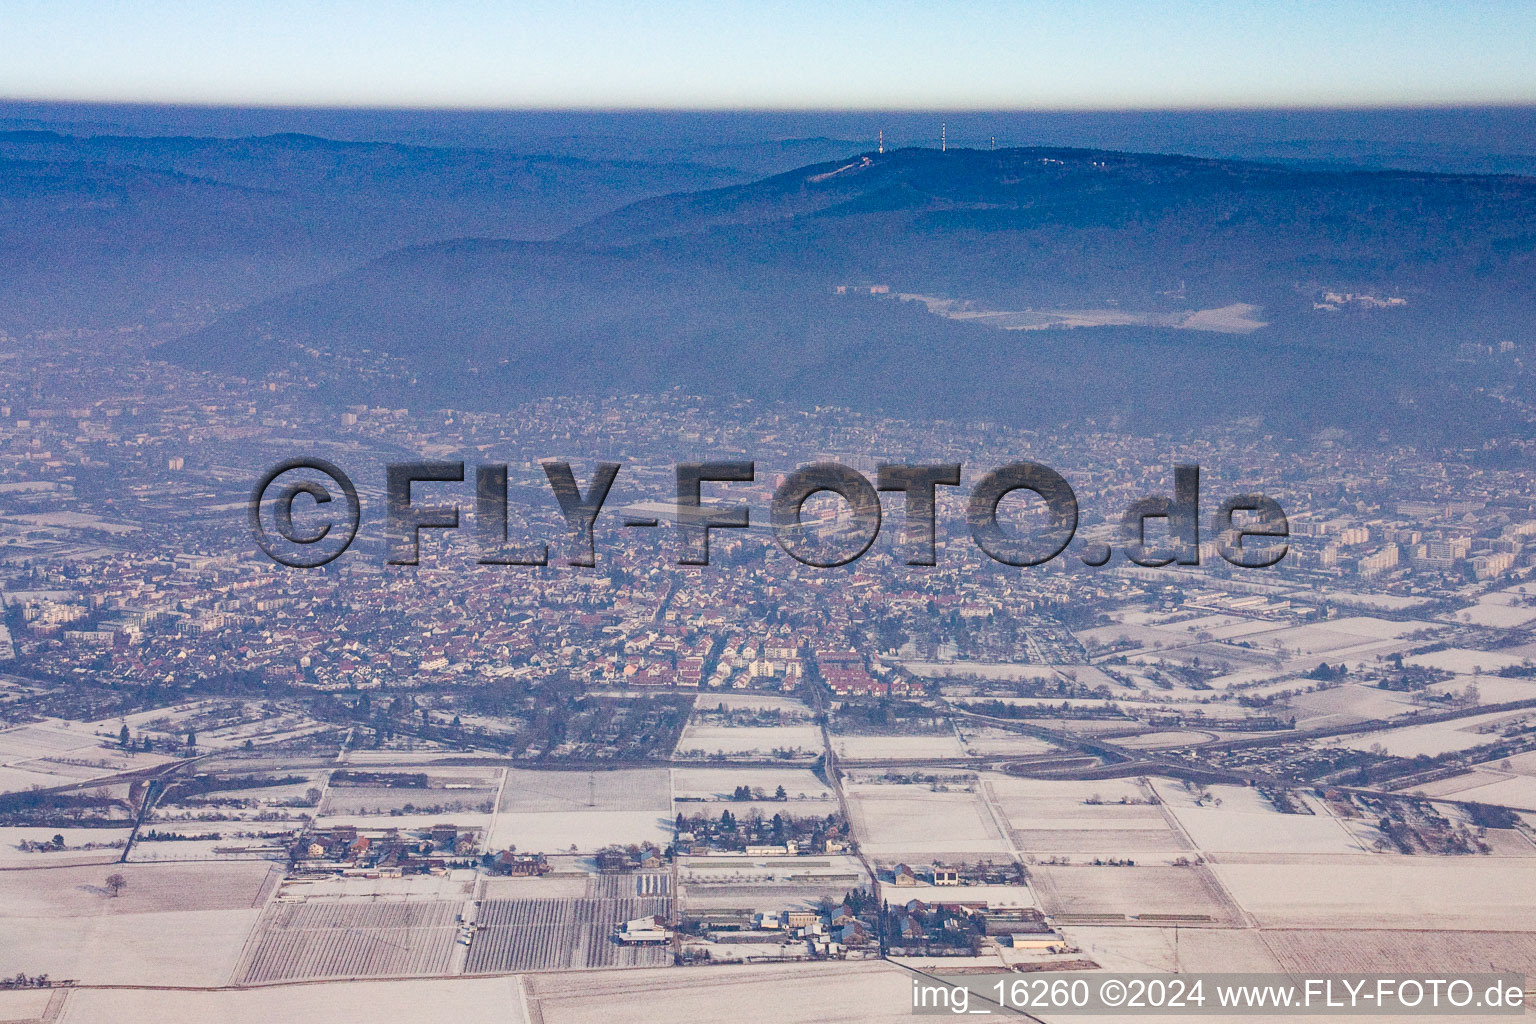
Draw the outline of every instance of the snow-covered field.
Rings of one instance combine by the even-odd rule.
[[[1261,925],[1278,927],[1530,930],[1536,907],[1536,859],[1477,857],[1387,857],[1363,855],[1349,858],[1299,858],[1282,863],[1214,863],[1211,868],[1241,906],[1255,916]]]
[[[965,749],[983,755],[999,754],[1024,756],[1046,753],[1056,748],[1052,744],[1032,736],[1024,735],[1004,729],[984,726],[978,727],[968,724],[961,724],[960,729]]]
[[[342,786],[332,785],[326,792],[320,814],[326,816],[352,814],[386,813],[430,806],[453,807],[460,811],[477,809],[482,805],[488,808],[495,803],[496,787],[464,789],[387,787],[379,786]]]
[[[1175,867],[1164,865],[1110,866],[1077,865],[1069,866],[1038,865],[1031,869],[1032,882],[1042,906],[1056,917],[1146,918],[1150,920],[1186,919],[1186,923],[1240,923],[1240,916],[1203,866]]]
[[[392,814],[327,814],[316,819],[316,827],[354,826],[362,830],[395,828],[406,829],[423,829],[439,823],[451,823],[462,829],[484,830],[490,822],[491,814],[472,810],[459,810],[434,813]]]
[[[1298,728],[1312,728],[1330,725],[1338,725],[1373,719],[1384,719],[1408,713],[1416,708],[1407,694],[1350,682],[1319,691],[1300,694],[1291,699],[1291,709],[1296,715]]]
[[[227,982],[244,941],[276,879],[274,865],[257,862],[223,864],[173,865],[125,864],[33,870],[0,871],[0,974],[38,973],[90,983],[219,985]],[[119,896],[112,897],[105,888],[106,877],[119,872],[128,882]]]
[[[122,850],[110,848],[114,842],[125,842],[130,831],[128,827],[108,828],[0,827],[0,867],[53,867],[58,865],[88,863],[109,863],[117,860]],[[65,841],[65,849],[57,852],[24,852],[18,847],[22,841],[49,843],[55,835],[61,835]],[[101,847],[95,850],[73,849],[88,844],[96,844]]]
[[[500,808],[501,812],[611,811],[668,810],[671,802],[671,776],[667,768],[632,768],[607,771],[547,771],[510,769],[502,793]]]
[[[1459,801],[1467,801],[1501,805],[1536,811],[1536,776],[1493,770],[1481,769],[1416,788],[1412,792],[1430,796],[1445,797]]]
[[[1456,673],[1470,675],[1476,672],[1491,673],[1503,668],[1519,666],[1527,659],[1525,655],[1503,651],[1488,651],[1457,648],[1451,648],[1429,653],[1409,656],[1403,660],[1405,664],[1442,669]]]
[[[792,697],[770,694],[747,692],[735,693],[727,692],[699,694],[693,706],[699,711],[711,711],[722,707],[732,711],[747,710],[780,711],[810,715],[813,711],[807,704]]]
[[[1065,927],[1062,932],[1088,956],[1108,970],[1141,974],[1150,970],[1162,972],[1274,972],[1281,968],[1259,932],[1226,928],[1185,928],[1134,926],[1096,926],[1090,927]],[[1204,1016],[1190,1020],[1209,1021],[1211,1017]]]
[[[72,979],[85,984],[122,985],[215,986],[228,984],[246,939],[261,914],[256,908],[112,914],[96,917],[57,918],[47,913],[31,918],[0,916],[0,971],[7,973],[47,974],[54,978]],[[123,1020],[121,1016],[105,1016],[95,1020]],[[92,1020],[82,1015],[75,1020]]]
[[[1319,801],[1305,801],[1315,814],[1282,814],[1253,789],[1235,786],[1212,786],[1208,791],[1213,798],[1197,805],[1194,795],[1180,785],[1159,782],[1157,788],[1167,807],[1201,852],[1354,853],[1369,852],[1349,830],[1329,814]]]
[[[934,735],[888,736],[839,735],[832,738],[833,747],[838,757],[845,760],[864,761],[946,758],[964,756],[964,751],[957,737],[952,732]]]
[[[1379,744],[1389,755],[1411,758],[1422,754],[1432,756],[1496,742],[1500,737],[1497,726],[1529,716],[1532,712],[1498,712],[1420,725],[1412,725],[1351,735],[1339,741],[1339,745],[1358,750],[1369,750]]]
[[[673,799],[728,800],[738,785],[761,788],[770,795],[782,785],[792,806],[800,801],[802,795],[809,800],[818,800],[831,795],[831,791],[811,770],[802,768],[727,768],[679,767],[671,771]]]
[[[591,853],[611,844],[627,845],[648,842],[664,847],[671,838],[673,817],[668,810],[616,811],[503,812],[498,815],[486,848],[496,850],[512,846],[521,852],[564,853],[574,846],[577,852]]]
[[[22,791],[37,786],[46,788],[100,777],[134,769],[154,767],[171,760],[163,755],[124,751],[111,742],[94,724],[50,719],[42,722],[0,729],[0,792]]]
[[[736,757],[753,755],[766,759],[775,751],[790,751],[805,757],[814,757],[822,752],[821,730],[811,725],[758,727],[754,726],[724,726],[689,723],[677,743],[676,752],[679,758],[720,753]]]
[[[663,847],[671,838],[672,824],[671,772],[665,768],[637,768],[606,771],[545,771],[510,769],[502,793],[500,806],[485,845],[490,851],[512,846],[523,852],[564,853],[574,845],[579,853],[592,853],[609,844],[637,844],[649,841]]]
[[[1509,629],[1523,626],[1536,619],[1536,606],[1524,604],[1524,595],[1518,592],[1521,587],[1486,593],[1471,607],[1457,611],[1457,616],[1478,625]]]
[[[922,863],[938,858],[963,857],[970,860],[1005,857],[1009,847],[979,794],[964,792],[934,792],[922,785],[846,784],[846,789],[855,832],[865,853],[886,864],[902,861]]]
[[[751,966],[692,970],[637,970],[542,976],[529,980],[545,1024],[611,1024],[615,1019],[630,1024],[675,1024],[679,1021],[708,1021],[720,1024],[758,1024],[769,1019],[775,1024],[822,1024],[831,1018],[847,1024],[890,1024],[911,1018],[911,974],[889,964],[873,962]]]
[[[127,1024],[269,1024],[274,1021],[324,1020],[328,1024],[378,1024],[379,1020],[448,1021],[462,1024],[525,1024],[518,977],[394,981],[354,981],[309,985],[287,985],[211,992],[85,990],[70,992],[60,1024],[97,1024],[106,1020]]]
[[[1188,844],[1169,824],[1162,807],[1153,804],[1154,792],[1133,780],[1055,781],[1024,779],[991,773],[983,776],[984,791],[1007,822],[1013,842],[1021,854],[1043,856],[1103,856],[1166,861],[1188,850]]]

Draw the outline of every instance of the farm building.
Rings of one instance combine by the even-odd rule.
[[[632,944],[662,944],[670,941],[672,934],[661,916],[652,915],[627,921],[617,929],[617,938],[621,943]]]

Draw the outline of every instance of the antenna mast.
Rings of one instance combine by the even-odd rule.
[[[882,155],[884,151],[883,144],[883,128],[879,133],[878,153]]]
[[[947,125],[945,122],[941,122],[941,152],[947,151]]]

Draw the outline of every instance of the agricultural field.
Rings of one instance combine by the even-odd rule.
[[[1503,668],[1520,666],[1530,656],[1517,651],[1487,651],[1456,648],[1409,656],[1403,660],[1405,664],[1446,670],[1461,675],[1471,675],[1477,673],[1493,673]]]
[[[366,828],[381,826],[383,818],[393,819],[388,823],[409,827],[422,823],[417,819],[428,818],[483,830],[496,806],[502,775],[498,769],[435,767],[429,773],[408,766],[397,772],[376,767],[331,775],[318,813],[324,824],[348,824]]]
[[[1137,973],[1152,970],[1163,972],[1276,972],[1282,967],[1267,943],[1268,933],[1248,929],[1215,927],[1157,927],[1124,925],[1066,926],[1062,933],[1087,956],[1107,970]]]
[[[947,695],[952,688],[957,692],[968,688],[971,681],[1002,682],[1027,680],[1036,681],[1054,681],[1059,677],[1055,667],[1039,665],[1021,665],[1001,663],[983,663],[967,661],[932,661],[910,660],[897,663],[914,675],[923,678],[939,678],[947,680],[944,691]]]
[[[241,961],[236,977],[243,985],[308,979],[449,974],[464,901],[396,899],[310,899],[299,902],[276,902],[268,907]]]
[[[737,786],[746,785],[771,795],[782,786],[790,803],[797,804],[808,801],[821,802],[832,798],[831,789],[809,768],[735,768],[678,767],[671,770],[673,802],[684,806],[701,801],[708,802],[730,801]]]
[[[667,813],[671,799],[671,777],[667,768],[635,768],[607,771],[546,771],[509,769],[499,809],[503,813],[524,813],[570,811],[627,811],[652,810]]]
[[[916,899],[932,904],[959,900],[966,902],[983,902],[994,908],[1039,908],[1039,904],[1030,886],[1020,884],[969,884],[957,887],[949,886],[935,886],[923,880],[912,886],[898,886],[885,882],[882,891],[884,897],[895,903]]]
[[[0,1024],[26,1024],[55,1019],[69,993],[62,989],[13,989],[0,991]]]
[[[381,1021],[452,1021],[456,1024],[530,1024],[522,1013],[521,988],[517,977],[335,982],[207,991],[70,990],[58,1024],[94,1024],[106,1020],[127,1024],[270,1024],[275,1021],[322,1021],[326,1024],[377,1024]]]
[[[1428,796],[1446,797],[1460,801],[1480,802],[1536,811],[1536,752],[1530,752],[1477,767],[1469,772],[1413,788],[1412,792]]]
[[[1524,603],[1529,587],[1528,583],[1517,586],[1489,592],[1480,596],[1472,607],[1458,610],[1456,617],[1474,624],[1504,629],[1512,629],[1528,625],[1536,620],[1536,607]]]
[[[717,970],[624,971],[582,975],[542,975],[528,979],[528,988],[545,1024],[609,1024],[618,1019],[630,1024],[675,1024],[679,1021],[708,1021],[723,1024],[759,1024],[766,1019],[778,1024],[821,1024],[833,1017],[842,1024],[893,1024],[911,1017],[911,975],[891,964],[876,962],[791,965],[748,965]]]
[[[416,749],[364,749],[351,748],[345,752],[345,767],[352,770],[381,771],[426,771],[430,773],[453,770],[459,767],[465,756],[429,746]],[[473,757],[483,757],[488,768],[501,762],[494,755],[469,755]]]
[[[310,789],[321,789],[326,785],[327,773],[311,769],[281,770],[265,772],[242,765],[231,771],[232,775],[266,777],[285,780],[273,785],[257,785],[244,788],[221,788],[211,792],[209,796],[223,799],[252,801],[260,807],[290,806],[308,798]],[[157,811],[177,808],[174,791],[157,803]]]
[[[1128,617],[1125,621],[1076,631],[1077,638],[1092,651],[1097,646],[1129,645],[1126,653],[1132,654],[1139,650],[1190,643],[1191,635],[1177,624],[1159,626],[1143,621],[1131,621]],[[1270,629],[1278,628],[1273,624],[1263,623]],[[1248,632],[1262,632],[1266,630],[1255,629]],[[1214,631],[1211,638],[1216,639]]]
[[[491,817],[484,812],[452,812],[403,814],[379,816],[375,815],[333,815],[316,820],[319,827],[354,826],[362,830],[396,828],[404,830],[423,830],[439,823],[452,823],[461,829],[473,831],[483,836]]]
[[[557,859],[552,858],[551,863],[555,865],[553,873],[538,877],[480,875],[473,894],[476,900],[495,899],[545,899],[580,898],[588,895],[590,890],[589,875],[585,870],[562,871]]]
[[[673,814],[693,815],[703,813],[717,816],[725,808],[738,817],[751,815],[754,811],[768,818],[777,813],[798,816],[822,816],[837,811],[834,793],[808,768],[679,768],[673,769]],[[739,799],[735,793],[740,786],[747,786],[753,794],[751,799]],[[775,799],[775,793],[782,786],[786,797],[783,801]]]
[[[0,826],[0,868],[37,867],[55,867],[63,865],[112,863],[117,860],[131,830],[128,826],[117,828],[69,828]],[[23,851],[20,844],[50,844],[55,835],[64,838],[63,849],[40,851]]]
[[[486,898],[478,904],[466,970],[467,974],[666,965],[672,961],[669,946],[623,946],[612,937],[617,924],[646,915],[670,915],[669,875],[650,872],[635,874],[589,876],[587,896],[569,898]]]
[[[663,846],[670,840],[673,820],[670,773],[665,767],[588,772],[510,770],[486,849],[500,849],[515,845],[520,851],[554,853],[574,849],[589,854],[611,844],[629,845],[650,842]]]
[[[497,794],[496,787],[461,789],[333,785],[327,789],[320,813],[322,817],[426,813],[443,815],[470,814],[489,814],[494,808]]]
[[[1294,626],[1248,635],[1245,639],[1262,649],[1273,651],[1287,657],[1325,659],[1332,662],[1344,661],[1349,662],[1374,661],[1375,653],[1397,649],[1396,640],[1414,633],[1442,628],[1433,623],[1417,621],[1397,621],[1365,616],[1353,616]]]
[[[1067,719],[1042,717],[1021,720],[1024,724],[1078,736],[1116,737],[1144,728],[1137,723],[1121,719]]]
[[[328,731],[330,727],[311,718],[299,711],[285,710],[266,701],[237,699],[204,699],[144,711],[91,723],[102,736],[114,739],[125,724],[135,739],[150,738],[158,741],[178,743],[190,732],[195,733],[201,751],[237,751],[247,746],[262,747]]]
[[[689,910],[781,908],[813,906],[821,898],[839,899],[852,888],[870,886],[870,880],[858,858],[850,856],[782,857],[739,857],[707,855],[683,858],[679,865],[680,898]]]
[[[1369,845],[1361,842],[1345,825],[1331,815],[1324,803],[1300,792],[1292,795],[1298,804],[1314,812],[1310,814],[1282,814],[1255,789],[1236,786],[1215,786],[1195,790],[1179,784],[1160,780],[1153,785],[1169,811],[1197,848],[1204,852],[1351,854],[1369,852]]]
[[[262,913],[258,909],[177,911],[64,918],[40,917],[22,918],[0,917],[0,972],[38,974],[90,984],[110,985],[217,986],[229,983],[245,942]]]
[[[1389,755],[1408,758],[1424,755],[1432,756],[1497,742],[1500,738],[1499,727],[1532,717],[1536,712],[1525,711],[1509,712],[1505,711],[1417,725],[1410,725],[1350,735],[1334,742],[1341,746],[1357,750],[1371,750],[1379,744]]]
[[[171,759],[160,754],[126,751],[110,743],[106,745],[92,724],[51,719],[36,723],[0,729],[0,793],[25,790],[36,786],[45,788],[90,780],[125,771],[153,767],[167,762]]]
[[[1288,700],[1290,711],[1296,716],[1298,728],[1313,728],[1348,724],[1375,719],[1385,719],[1408,713],[1416,709],[1408,694],[1386,690],[1353,682],[1346,682],[1323,690],[1298,694]]]
[[[1425,692],[1431,694],[1450,694],[1464,699],[1469,686],[1474,687],[1479,704],[1485,705],[1536,699],[1536,678],[1526,677],[1508,677],[1496,675],[1475,675],[1459,674],[1426,687]]]
[[[1373,664],[1377,657],[1407,649],[1414,636],[1442,630],[1443,626],[1429,622],[1385,620],[1369,616],[1357,616],[1297,625],[1251,619],[1245,624],[1230,624],[1213,615],[1205,618],[1215,620],[1210,628],[1187,629],[1202,619],[1162,621],[1152,618],[1091,629],[1079,634],[1085,643],[1111,644],[1131,643],[1125,655],[1148,671],[1155,662],[1167,659],[1191,665],[1197,657],[1203,665],[1220,667],[1221,673],[1206,682],[1217,691],[1270,678],[1280,671],[1298,672],[1313,668],[1319,661],[1346,662],[1353,666]],[[1189,700],[1201,699],[1210,693],[1175,687],[1164,695]],[[1191,638],[1206,638],[1201,642],[1190,644]]]
[[[849,783],[845,785],[854,834],[867,855],[885,864],[948,858],[972,860],[1006,858],[1010,850],[1000,828],[979,794],[965,791],[936,792],[927,785]]]
[[[813,710],[804,702],[792,697],[764,693],[746,692],[735,693],[729,692],[699,694],[695,701],[696,714],[721,709],[732,711],[763,711],[782,712],[794,715],[812,716]]]
[[[698,724],[690,722],[681,735],[674,756],[680,759],[699,758],[717,755],[740,759],[768,759],[783,756],[786,751],[795,759],[810,760],[821,754],[823,746],[820,728],[811,725],[767,726],[730,726]]]
[[[674,817],[669,809],[637,811],[504,812],[498,815],[485,846],[489,850],[499,850],[515,846],[518,851],[552,853],[576,852],[590,854],[610,845],[640,845],[648,842],[663,848],[671,840]]]
[[[1271,949],[1283,970],[1301,972],[1418,972],[1430,964],[1438,972],[1483,972],[1492,969],[1529,975],[1536,974],[1536,934],[1525,932],[1392,930],[1304,930],[1270,929],[1262,933],[1266,945]]]
[[[1384,857],[1363,855],[1344,858],[1290,858],[1260,862],[1214,862],[1210,868],[1233,898],[1263,926],[1281,928],[1457,929],[1499,931],[1531,931],[1536,902],[1536,859],[1484,857]]]
[[[228,981],[246,937],[260,915],[260,908],[282,873],[272,865],[261,863],[208,865],[117,865],[0,871],[0,975],[40,974],[98,984],[222,984]],[[126,881],[118,896],[112,896],[105,879],[116,872]]]
[[[998,727],[978,726],[962,721],[957,723],[961,744],[967,752],[979,755],[1010,755],[1025,756],[1048,753],[1056,749],[1052,744],[1032,736],[1024,735]]]
[[[314,806],[324,784],[324,776],[308,772],[270,776],[279,782],[271,786],[250,785],[248,779],[228,779],[246,788],[217,788],[225,783],[203,775],[171,787],[155,807],[138,834],[129,857],[131,861],[164,861],[223,860],[231,857],[282,860],[286,854],[285,837],[311,824]]]
[[[158,837],[139,834],[128,857],[128,863],[172,863],[250,861],[281,862],[286,856],[286,848],[280,839],[240,835],[229,826],[242,829],[250,827],[240,823],[215,823],[212,831],[199,838],[195,829],[178,829],[171,833],[183,838],[170,839],[162,832]],[[275,831],[295,827],[300,823],[264,822]]]
[[[194,910],[259,909],[281,876],[281,868],[273,864],[244,862],[216,865],[120,865],[59,868],[0,872],[0,912],[6,917],[96,917]],[[118,896],[110,896],[104,885],[107,874],[122,874],[126,884]]]
[[[1159,926],[1182,925],[1234,925],[1243,923],[1240,911],[1227,899],[1216,879],[1202,866],[1157,866],[1036,865],[1030,869],[1031,882],[1041,906],[1062,925],[1140,922]]]
[[[284,881],[278,893],[279,899],[344,898],[352,902],[364,899],[417,899],[457,901],[469,900],[474,892],[475,872],[462,869],[440,874],[415,874],[396,877],[330,876],[315,878],[289,878]]]
[[[445,822],[484,835],[489,827],[496,798],[495,790],[463,792],[434,789],[368,789],[354,799],[344,788],[340,797],[331,799],[339,791],[334,787],[326,792],[326,806],[333,808],[317,816],[315,822],[318,827],[352,826],[365,830],[389,828],[424,829]]]
[[[959,739],[952,731],[931,735],[837,735],[832,738],[833,748],[838,758],[847,761],[892,761],[954,758],[961,758],[966,754]]]
[[[1009,827],[1009,838],[1020,854],[1037,856],[1084,855],[1167,861],[1189,850],[1190,845],[1169,821],[1154,790],[1130,780],[1075,781],[1031,780],[990,773],[982,775],[982,793]]]

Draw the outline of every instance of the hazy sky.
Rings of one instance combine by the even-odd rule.
[[[932,0],[922,3],[693,0],[658,2],[438,0],[434,3],[346,0],[0,0],[0,98],[451,107],[1069,108],[1536,103],[1536,4],[1530,0],[1286,2],[1171,0],[1164,2],[1005,3],[998,0]]]

